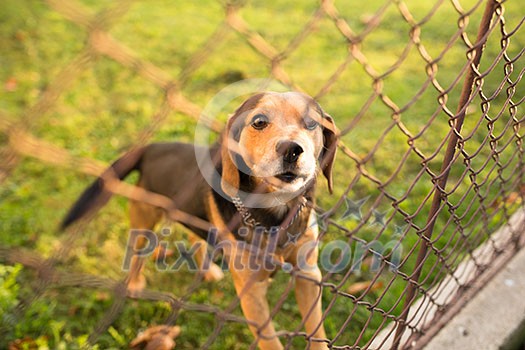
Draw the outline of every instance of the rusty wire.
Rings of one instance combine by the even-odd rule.
[[[68,168],[93,176],[103,175],[106,164],[97,160],[75,156],[65,149],[35,136],[32,131],[39,118],[56,108],[75,80],[101,57],[105,57],[140,76],[163,93],[163,99],[151,119],[128,150],[147,144],[172,111],[194,119],[199,119],[203,108],[186,94],[185,87],[194,75],[232,34],[239,36],[268,67],[272,78],[295,90],[305,91],[286,70],[285,63],[314,34],[321,21],[330,21],[336,34],[333,40],[343,44],[348,53],[333,72],[326,72],[326,82],[309,93],[319,99],[329,100],[331,91],[352,63],[359,65],[370,82],[370,95],[354,115],[337,118],[341,132],[338,155],[356,168],[344,179],[336,179],[343,189],[333,207],[319,208],[323,240],[336,233],[350,243],[359,243],[366,247],[362,258],[380,257],[379,268],[361,293],[350,293],[345,287],[353,273],[352,268],[336,279],[333,273],[325,273],[321,284],[333,297],[324,305],[324,318],[330,318],[340,300],[344,300],[347,316],[330,339],[315,339],[335,349],[413,348],[421,346],[459,309],[475,285],[484,279],[524,244],[523,223],[509,224],[514,210],[504,204],[513,196],[523,201],[525,184],[524,152],[520,127],[523,122],[523,89],[520,85],[524,74],[522,48],[512,57],[508,50],[510,43],[522,31],[523,17],[515,28],[506,28],[504,2],[479,0],[467,11],[455,0],[450,2],[457,14],[457,29],[439,54],[432,56],[421,37],[426,25],[446,2],[438,0],[424,19],[416,20],[404,1],[388,0],[370,16],[362,30],[354,30],[333,0],[321,0],[309,19],[283,49],[279,49],[257,32],[243,16],[244,2],[223,2],[224,18],[200,48],[189,57],[177,76],[146,60],[110,34],[110,29],[133,5],[133,1],[120,1],[96,14],[74,0],[63,1],[47,0],[47,5],[86,32],[87,39],[82,50],[60,71],[34,104],[16,118],[0,110],[0,132],[8,141],[0,150],[0,183],[6,181],[23,157],[33,158],[50,166]],[[85,275],[57,266],[77,243],[84,227],[80,225],[66,238],[52,259],[45,259],[36,252],[20,248],[0,248],[0,262],[10,264],[18,263],[36,271],[38,278],[33,294],[18,305],[9,322],[16,322],[21,312],[50,289],[71,286],[112,291],[114,302],[91,333],[88,342],[93,345],[121,314],[127,296],[141,300],[166,301],[172,308],[165,324],[175,324],[180,310],[207,313],[215,318],[215,327],[200,346],[208,349],[222,333],[227,322],[251,323],[235,313],[239,301],[236,297],[225,309],[189,302],[188,298],[201,281],[196,279],[183,297],[148,289],[132,296],[128,294],[124,282],[101,275]],[[390,67],[379,72],[371,63],[362,46],[383,22],[386,11],[393,8],[409,29],[404,50]],[[171,199],[122,182],[107,176],[107,189],[115,194],[164,209],[171,220],[186,223],[207,230],[211,225],[174,207]],[[401,67],[414,49],[420,57],[427,77],[417,91],[411,91],[410,101],[398,105],[385,91],[385,81]],[[345,136],[358,129],[373,104],[380,104],[391,116],[374,146],[364,154],[352,150]],[[363,181],[378,192],[354,226],[343,226],[336,218]],[[386,138],[393,134],[400,134],[407,147],[398,164],[386,178],[372,170]],[[408,248],[394,273],[385,274],[392,265],[393,250],[383,254],[368,244],[387,235],[387,228],[396,225],[400,246],[411,235],[417,235],[417,242]],[[408,125],[402,115],[411,111],[422,95],[430,91],[438,94],[435,111],[417,132]],[[437,78],[442,62],[458,44],[464,48],[465,59],[454,80],[447,86]],[[431,150],[421,148],[418,141],[427,136],[442,115],[448,116],[449,130]],[[416,158],[421,165],[402,194],[392,190],[410,160]],[[360,234],[375,217],[386,200],[394,210],[385,215],[383,225],[372,238]],[[426,182],[431,189],[414,212],[406,211],[404,204],[416,187]],[[369,313],[350,343],[341,344],[339,340],[363,310]],[[291,349],[293,338],[309,339],[299,324],[295,330],[277,330],[286,347]],[[276,315],[290,292],[294,278],[303,278],[292,272],[290,279],[272,310]],[[499,44],[499,53],[481,69],[483,49],[489,45]],[[495,236],[488,226],[496,219],[511,232],[504,239]],[[403,284],[402,291],[386,309],[382,302],[394,284]],[[475,40],[469,37],[466,26],[471,18],[482,19]],[[383,320],[370,336],[364,337],[373,318],[378,316]],[[205,116],[206,125],[215,132],[221,132],[222,124]],[[457,268],[466,258],[473,262],[474,270],[467,273]],[[484,136],[475,149],[469,148],[471,138],[482,131]],[[468,106],[480,105],[481,116],[468,115]],[[500,77],[497,86],[486,89],[488,76]],[[455,107],[449,101],[462,85],[462,93]],[[496,112],[491,108],[496,99],[503,99],[503,107]],[[483,257],[477,253],[479,246],[492,247]],[[473,119],[467,131],[461,130],[464,119]],[[442,287],[448,282],[457,285],[451,292]],[[457,173],[452,183],[448,178],[453,168]],[[372,289],[380,282],[379,293],[372,295]],[[436,226],[437,218],[444,218],[440,227]],[[496,194],[489,194],[489,188],[497,188]],[[395,224],[400,217],[404,226]]]

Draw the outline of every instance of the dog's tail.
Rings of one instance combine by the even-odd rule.
[[[60,230],[66,229],[67,227],[88,214],[94,213],[108,202],[111,197],[112,193],[105,189],[103,177],[112,176],[117,177],[121,180],[134,170],[138,170],[145,148],[146,147],[140,147],[129,152],[117,160],[99,177],[86,189],[71,208],[66,216],[61,223]]]

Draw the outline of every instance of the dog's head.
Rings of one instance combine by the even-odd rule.
[[[230,118],[222,138],[222,175],[221,186],[224,192],[231,196],[236,195],[240,185],[240,172],[246,173],[258,188],[258,192],[273,192],[279,190],[289,194],[303,190],[314,180],[318,170],[322,171],[328,182],[328,189],[332,192],[332,167],[336,153],[337,130],[331,117],[309,96],[296,92],[279,93],[267,92],[252,96],[242,104]]]

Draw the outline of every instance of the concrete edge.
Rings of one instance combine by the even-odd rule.
[[[423,349],[427,350],[460,349],[499,350],[497,349],[514,350],[525,340],[525,249],[521,249],[482,289],[462,309]]]
[[[490,239],[475,250],[472,254],[472,258],[462,261],[452,275],[448,275],[437,285],[427,293],[432,297],[433,301],[424,296],[415,301],[410,310],[407,320],[410,327],[417,331],[425,329],[432,323],[439,306],[446,305],[452,300],[459,290],[461,285],[468,285],[478,277],[476,265],[484,265],[490,266],[498,250],[504,248],[516,232],[524,232],[525,218],[525,208],[520,208],[517,212],[513,214],[509,221],[492,234]],[[375,338],[367,349],[374,350],[390,349],[393,341],[395,329],[395,323],[392,322],[383,329]],[[407,330],[402,337],[400,344],[404,344],[409,338],[412,332]],[[525,249],[522,249],[516,256],[522,253],[525,254]],[[461,349],[461,347],[448,347],[451,349]],[[416,347],[415,342],[412,346]],[[525,312],[523,316],[525,319]]]

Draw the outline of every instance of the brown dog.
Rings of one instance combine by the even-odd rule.
[[[317,263],[317,248],[318,232],[313,210],[316,175],[320,169],[328,180],[329,191],[332,190],[332,166],[335,158],[337,131],[333,121],[310,96],[296,92],[280,93],[268,92],[254,95],[243,103],[229,120],[220,142],[208,149],[180,143],[152,144],[131,152],[113,163],[110,169],[121,180],[134,170],[140,171],[139,186],[149,191],[161,194],[173,199],[175,208],[209,222],[221,232],[220,241],[231,272],[243,312],[261,349],[283,349],[272,324],[266,294],[269,278],[279,266],[293,267],[296,287],[296,297],[310,344],[310,349],[327,349],[326,343],[318,340],[326,339],[322,319],[320,273]],[[104,190],[104,181],[100,177],[78,200],[63,222],[63,229],[89,212],[93,212],[107,202],[111,194]],[[131,227],[152,230],[163,215],[163,210],[141,202],[131,202]],[[145,286],[141,272],[143,261],[136,255],[132,260],[128,288],[135,291]],[[202,165],[198,155],[207,152],[212,162],[211,170]],[[193,231],[204,240],[208,238],[209,232],[187,225]]]

